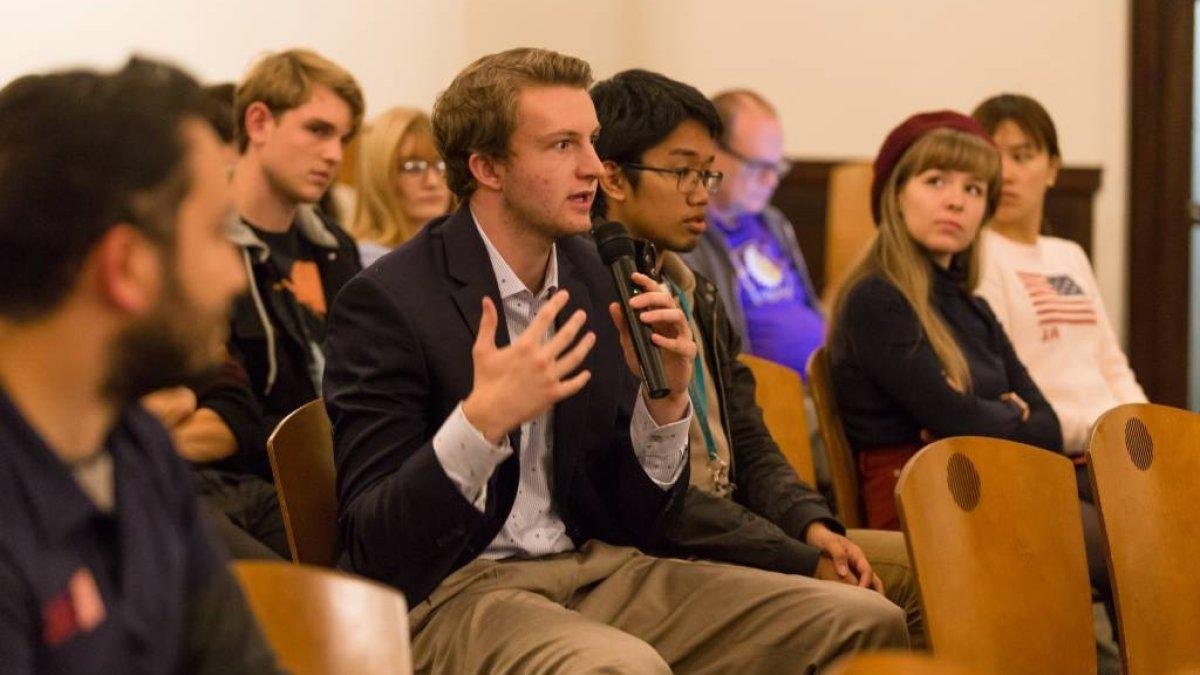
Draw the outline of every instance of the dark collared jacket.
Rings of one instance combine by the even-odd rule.
[[[434,434],[473,387],[472,349],[481,314],[481,298],[489,295],[497,308],[503,307],[491,262],[467,207],[432,222],[411,240],[350,280],[334,303],[330,315],[324,393],[334,432],[340,529],[346,550],[342,566],[401,588],[412,607],[426,598],[450,573],[477,557],[497,535],[512,508],[519,480],[518,452],[500,464],[487,483],[486,509],[482,512],[465,499],[444,471],[431,445]],[[594,332],[597,339],[583,366],[592,376],[582,391],[554,406],[553,495],[555,505],[575,546],[593,538],[619,545],[650,546],[676,511],[688,484],[687,466],[673,488],[662,491],[646,474],[633,451],[628,431],[638,384],[627,368],[607,306],[617,297],[607,268],[603,267],[594,244],[581,237],[567,237],[556,243],[560,285],[571,293],[559,321],[583,308],[588,320],[579,333]],[[498,322],[497,344],[508,345],[506,322]],[[510,437],[514,448],[521,447],[515,431]]]
[[[656,551],[665,555],[694,556],[781,572],[810,575],[815,571],[820,551],[802,542],[806,526],[818,520],[844,535],[845,529],[834,517],[822,495],[799,479],[768,432],[755,398],[755,382],[751,370],[737,359],[742,343],[728,316],[714,283],[697,272],[693,308],[704,346],[704,355],[715,384],[721,420],[730,444],[730,479],[736,487],[730,500],[693,487],[688,491],[682,512]]]
[[[113,462],[115,505],[112,513],[103,513],[83,492],[66,466],[55,456],[0,391],[0,671],[16,675],[38,673],[276,673],[274,662],[222,554],[200,516],[186,467],[177,456],[164,429],[148,413],[132,407],[125,409],[109,436],[105,447]],[[88,617],[102,616],[93,626]]]
[[[198,406],[212,408],[230,427],[238,441],[238,452],[233,457],[208,466],[235,471],[244,471],[272,480],[264,439],[285,415],[320,396],[324,355],[319,344],[310,339],[292,292],[283,286],[281,278],[270,261],[271,249],[241,220],[231,228],[231,239],[240,249],[248,276],[249,289],[234,302],[228,346],[231,356],[244,367],[245,378],[226,377],[198,392]],[[308,205],[299,207],[294,226],[304,240],[320,251],[315,260],[328,308],[339,291],[361,268],[357,245],[346,232]]]

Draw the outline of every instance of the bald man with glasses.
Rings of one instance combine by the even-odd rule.
[[[714,282],[746,352],[787,366],[804,375],[808,357],[824,341],[825,317],[790,220],[769,203],[782,177],[792,168],[784,156],[782,128],[774,107],[758,93],[745,89],[724,91],[711,99],[724,125],[713,168],[725,177],[708,204],[708,226],[695,249],[684,256],[686,263]],[[828,471],[811,402],[806,395],[805,410],[814,449],[814,465],[820,486],[829,485]]]
[[[769,203],[781,178],[791,169],[791,163],[784,158],[781,126],[773,107],[759,95],[746,89],[720,93],[712,99],[725,126],[713,168],[725,177],[708,206],[709,226],[695,250],[686,256],[687,263],[714,281],[748,352],[791,367],[803,374],[808,356],[824,340],[824,316],[790,221]]]

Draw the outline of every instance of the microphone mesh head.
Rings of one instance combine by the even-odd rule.
[[[602,260],[606,265],[610,265],[620,257],[628,257],[632,258],[636,255],[634,243],[627,230],[621,223],[614,221],[609,221],[594,227],[593,234]]]

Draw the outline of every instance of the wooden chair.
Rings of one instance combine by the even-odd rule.
[[[845,163],[832,168],[829,175],[826,219],[823,302],[829,306],[841,281],[857,262],[876,235],[876,230],[870,204],[870,188],[873,178],[873,166],[868,163]]]
[[[1186,411],[1153,404],[1130,404],[1117,407],[1099,417],[1090,442],[1088,469],[1108,546],[1108,563],[1113,585],[1125,671],[1132,675],[1148,673],[1200,672],[1200,646],[1195,632],[1200,625],[1200,580],[1192,566],[1200,557],[1200,503],[1196,502],[1200,480],[1200,416]]]
[[[820,433],[823,441],[833,489],[837,514],[847,528],[862,528],[866,521],[860,499],[858,474],[853,454],[845,434],[833,388],[827,350],[823,346],[813,352],[807,363],[809,389],[816,409]]]
[[[934,442],[915,455],[901,472],[897,488],[897,506],[920,591],[930,649],[940,658],[1011,674],[1095,675],[1097,669],[1091,595],[1073,463],[1059,454],[1009,441],[976,437],[955,437]]]
[[[763,412],[764,422],[770,434],[797,475],[811,485],[815,485],[815,475],[809,431],[805,417],[803,382],[799,373],[787,367],[769,360],[743,353],[739,358],[753,373],[756,385],[756,402]]]
[[[931,656],[917,653],[884,651],[880,652],[854,654],[838,660],[825,671],[829,675],[993,675],[994,671],[968,667]]]
[[[281,665],[295,675],[317,675],[351,673],[366,675],[402,675],[412,673],[406,603],[403,595],[394,589],[363,578],[314,567],[269,561],[234,561],[233,567],[249,603]]]
[[[337,532],[337,511],[331,427],[322,400],[318,399],[296,409],[281,421],[268,440],[267,447],[289,546],[294,562],[330,567],[335,563]]]

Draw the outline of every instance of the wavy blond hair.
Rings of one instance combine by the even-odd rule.
[[[971,389],[970,371],[962,350],[945,321],[931,303],[931,260],[925,249],[910,235],[899,206],[899,194],[909,179],[931,169],[966,172],[987,183],[987,201],[981,224],[989,219],[996,207],[1001,187],[1001,167],[998,152],[988,141],[975,135],[948,128],[931,130],[915,142],[904,154],[885,183],[881,198],[881,220],[877,235],[863,257],[848,275],[834,299],[829,330],[831,343],[840,330],[845,301],[858,283],[871,276],[879,276],[899,290],[916,315],[951,385],[961,393]],[[978,285],[980,271],[980,237],[978,233],[966,250],[954,256],[966,270],[965,289],[970,292]]]
[[[429,115],[417,109],[396,107],[383,112],[368,123],[361,134],[357,156],[357,197],[350,231],[357,240],[374,242],[390,248],[397,246],[414,236],[423,224],[412,222],[405,213],[401,197],[396,192],[393,183],[398,167],[400,146],[406,139],[419,135],[427,137],[431,148],[435,145]]]
[[[353,137],[359,129],[364,109],[363,94],[357,82],[350,73],[337,64],[309,49],[291,49],[266,55],[255,63],[245,77],[237,86],[234,96],[234,111],[235,131],[239,152],[245,152],[250,140],[245,125],[246,110],[255,102],[263,102],[275,117],[303,105],[312,95],[313,87],[320,85],[328,88],[349,105],[352,119],[349,137]]]

